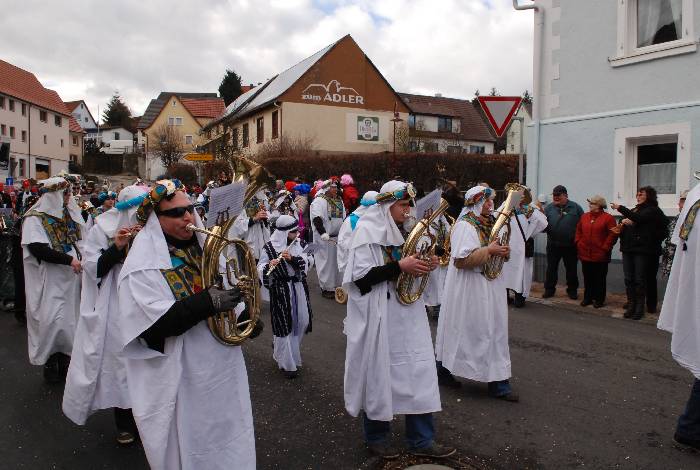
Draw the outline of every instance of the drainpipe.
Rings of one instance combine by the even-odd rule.
[[[542,96],[541,89],[541,77],[542,55],[544,31],[544,9],[536,4],[524,5],[519,5],[517,0],[513,0],[513,6],[516,11],[531,10],[535,10],[535,27],[533,69],[533,114],[532,118],[535,126],[534,141],[528,152],[528,168],[534,168],[534,178],[531,186],[535,194],[540,194],[538,190],[539,186],[540,164],[539,157],[540,153],[541,105]]]

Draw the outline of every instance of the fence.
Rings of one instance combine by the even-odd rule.
[[[138,174],[138,154],[126,154],[112,155],[100,153],[96,155],[86,155],[83,159],[83,163],[82,168],[84,173],[114,175],[126,172],[136,174]]]

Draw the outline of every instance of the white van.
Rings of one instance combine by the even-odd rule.
[[[116,154],[133,153],[133,140],[113,140],[105,143],[99,150],[101,152],[107,154]]]

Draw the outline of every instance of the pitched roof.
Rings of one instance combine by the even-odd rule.
[[[69,122],[69,132],[81,133],[85,133],[85,132],[74,117],[70,115]]]
[[[167,102],[171,96],[177,96],[180,100],[185,99],[215,99],[219,96],[215,93],[193,93],[171,92],[161,92],[156,99],[151,100],[143,115],[139,121],[137,128],[140,129],[145,129],[151,126],[160,113],[163,107]]]
[[[69,116],[70,112],[65,105],[57,93],[44,87],[38,80],[34,74],[2,60],[0,60],[0,93],[2,93],[38,106],[64,115]]]
[[[77,106],[81,104],[84,101],[82,100],[78,100],[76,101],[72,101],[66,102],[64,103],[70,112],[74,111]]]
[[[224,101],[222,98],[193,99],[187,98],[185,99],[181,99],[181,102],[194,117],[211,118],[215,118],[222,114],[225,108]]]
[[[458,117],[461,121],[460,131],[459,135],[464,139],[487,142],[495,142],[496,140],[491,134],[488,128],[470,101],[461,99],[420,95],[402,93],[398,93],[413,114],[420,114],[439,115],[451,117]],[[436,113],[434,110],[440,110],[445,112]],[[427,110],[431,112],[425,112]]]

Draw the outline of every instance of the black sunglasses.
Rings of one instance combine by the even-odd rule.
[[[165,210],[156,211],[156,215],[163,216],[174,218],[180,218],[184,216],[186,212],[193,214],[194,212],[194,205],[188,205],[190,206],[177,207]]]

